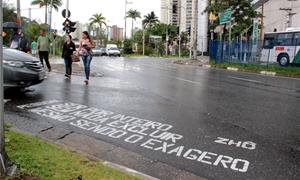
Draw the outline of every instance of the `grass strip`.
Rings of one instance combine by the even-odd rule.
[[[99,162],[90,160],[83,156],[73,152],[71,152],[63,148],[40,139],[37,137],[16,132],[12,131],[6,131],[6,151],[10,159],[17,164],[21,171],[19,177],[24,177],[24,174],[28,174],[43,180],[64,180],[62,179],[70,180],[74,179],[95,180],[120,180],[118,179],[127,180],[134,180],[139,178],[124,173],[106,166]]]
[[[231,67],[238,68],[240,72],[241,71],[257,73],[260,73],[261,71],[276,72],[277,75],[289,77],[300,78],[300,67],[293,66],[285,67],[281,67],[277,65],[268,65],[270,66],[255,64],[249,64],[231,63],[217,63],[214,61],[210,61],[210,64],[212,67],[226,69],[227,67]]]

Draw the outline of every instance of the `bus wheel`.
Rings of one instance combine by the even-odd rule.
[[[290,62],[289,57],[287,54],[280,54],[278,57],[277,62],[278,60],[279,65],[284,67],[288,66]]]

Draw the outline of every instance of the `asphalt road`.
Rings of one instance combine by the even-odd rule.
[[[83,77],[73,77],[71,81],[65,80],[61,74],[51,74],[48,79],[40,85],[33,87],[34,91],[21,95],[7,94],[6,98],[11,100],[6,106],[6,112],[18,116],[28,116],[34,118],[38,121],[47,121],[54,124],[61,124],[73,130],[118,146],[139,154],[155,161],[159,161],[209,179],[300,179],[300,80],[286,78],[270,77],[247,73],[233,72],[224,70],[187,66],[173,65],[170,60],[147,58],[137,58],[133,59],[98,57],[92,61],[94,72],[104,73],[104,77],[96,77],[91,79],[91,83],[88,87],[83,84]],[[25,106],[18,106],[37,102],[44,102],[44,104]],[[58,101],[46,102],[52,100]]]

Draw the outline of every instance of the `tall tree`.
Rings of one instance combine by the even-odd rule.
[[[34,0],[30,3],[33,5],[38,5],[42,8],[43,7],[45,7],[45,24],[47,24],[48,14],[48,9],[50,5],[51,7],[51,0]],[[53,0],[52,8],[53,7],[57,12],[58,10],[58,9],[62,4],[62,0]]]
[[[153,11],[149,14],[145,15],[143,21],[142,20],[143,26],[147,26],[151,27],[155,24],[159,22],[158,18]]]
[[[141,13],[140,12],[136,10],[130,9],[127,13],[127,17],[132,19],[132,26],[131,33],[131,37],[133,37],[133,32],[134,24],[134,20],[135,22],[137,18],[141,18]]]
[[[231,21],[232,27],[232,34],[238,36],[240,32],[242,32],[249,28],[252,24],[253,23],[253,19],[258,17],[261,15],[255,11],[251,4],[251,1],[247,0],[223,0],[221,1],[219,0],[214,2],[210,3],[206,9],[207,12],[210,13],[217,15],[223,12],[227,9],[231,9],[233,13],[232,16],[232,23]],[[219,25],[219,17],[217,17],[217,18],[214,22],[210,24],[210,29],[213,30]]]
[[[105,23],[106,18],[104,17],[102,13],[97,13],[95,14],[89,19],[90,21],[90,25],[92,26],[96,26],[97,34],[97,43],[99,46],[100,34],[102,30],[104,24],[106,27],[106,21]],[[102,45],[102,42],[101,43]]]

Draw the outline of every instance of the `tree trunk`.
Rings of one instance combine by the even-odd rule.
[[[47,24],[48,14],[48,5],[46,3],[45,8],[45,24]]]

